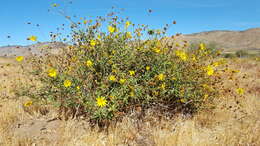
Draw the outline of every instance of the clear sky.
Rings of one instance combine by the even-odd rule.
[[[125,10],[123,14],[125,16],[129,16],[134,23],[147,24],[154,28],[162,27],[165,23],[171,23],[174,19],[178,22],[169,31],[170,35],[177,32],[186,34],[189,33],[214,30],[243,30],[254,27],[260,27],[260,0],[5,0],[0,0],[0,46],[9,45],[25,45],[33,43],[25,39],[31,35],[37,35],[40,42],[49,41],[49,32],[54,31],[55,33],[57,27],[66,22],[64,18],[58,14],[52,11],[48,12],[51,7],[51,4],[55,3],[60,4],[60,8],[64,9],[70,16],[77,15],[78,17],[87,16],[95,16],[99,15],[103,16],[109,12],[110,12],[112,6],[116,6],[118,8],[124,8]],[[152,8],[153,13],[149,15],[147,11]],[[32,24],[28,26],[27,22],[31,22]],[[68,2],[72,1],[72,5]],[[35,26],[39,23],[39,27]],[[11,36],[11,38],[7,38],[7,36]]]

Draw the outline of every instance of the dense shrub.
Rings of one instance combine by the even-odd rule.
[[[112,14],[105,18],[100,17],[96,20],[82,20],[82,23],[72,23],[72,38],[73,44],[64,48],[62,53],[58,55],[48,55],[42,58],[36,57],[31,59],[33,71],[32,72],[41,82],[41,86],[37,88],[29,87],[31,92],[22,92],[27,96],[29,96],[35,100],[53,104],[59,107],[61,112],[69,116],[86,116],[95,122],[117,119],[134,109],[140,109],[144,110],[149,108],[158,107],[163,112],[172,112],[177,110],[190,113],[195,112],[199,109],[206,108],[209,102],[214,98],[218,97],[218,91],[213,89],[220,81],[218,69],[223,62],[223,60],[215,58],[219,53],[201,44],[196,47],[190,48],[187,42],[183,45],[170,45],[165,37],[167,26],[161,30],[153,30],[144,25],[135,25],[126,19],[121,19],[117,16]],[[103,30],[107,27],[107,31]]]
[[[249,55],[247,51],[245,50],[239,50],[235,52],[236,57],[241,57],[239,58],[244,57],[248,57]]]
[[[226,53],[222,55],[226,58],[235,58],[237,56],[233,53]]]
[[[218,54],[222,52],[222,51],[219,46],[220,46],[220,45],[214,42],[209,42],[201,41],[199,42],[195,42],[191,43],[189,48],[192,49],[197,49],[199,45],[200,46],[202,44],[206,45],[207,46],[207,50],[211,52],[215,52],[213,53]]]

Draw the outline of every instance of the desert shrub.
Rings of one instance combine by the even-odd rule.
[[[236,56],[241,58],[242,57],[248,57],[249,55],[247,51],[245,50],[239,50],[235,52],[235,54]]]
[[[235,54],[231,53],[226,53],[222,55],[225,57],[223,58],[235,58],[237,56]]]
[[[198,46],[199,48],[201,44],[203,44],[207,46],[207,50],[211,52],[215,52],[213,53],[218,54],[222,51],[218,46],[219,46],[217,43],[213,42],[206,42],[200,41],[202,42],[192,42],[189,47],[189,49],[198,49]]]
[[[22,93],[38,102],[56,105],[60,109],[60,113],[66,116],[85,116],[98,123],[109,120],[114,120],[121,117],[130,111],[136,109],[142,109],[142,111],[149,108],[160,107],[158,112],[170,112],[179,111],[191,113],[198,111],[200,109],[207,108],[212,99],[218,97],[218,90],[213,89],[220,81],[218,69],[224,61],[216,59],[218,52],[206,47],[204,44],[199,44],[195,49],[189,49],[188,44],[172,47],[164,40],[168,25],[161,30],[156,30],[150,29],[145,25],[135,25],[127,19],[122,19],[112,13],[105,18],[99,17],[95,20],[81,20],[81,23],[72,23],[72,43],[63,49],[62,53],[57,55],[47,55],[44,57],[35,57],[30,60],[32,67],[32,72],[41,82],[41,86],[36,88],[33,86],[28,87],[28,91],[24,89]]]

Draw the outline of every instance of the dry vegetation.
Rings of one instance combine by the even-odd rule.
[[[247,59],[236,59],[230,60],[232,67],[241,70],[237,75],[239,79],[238,84],[245,89],[245,97],[236,97],[233,93],[228,93],[215,101],[217,107],[211,111],[202,111],[192,117],[185,116],[180,114],[175,116],[173,119],[159,118],[152,112],[148,111],[145,118],[139,122],[136,118],[136,112],[125,118],[115,126],[112,125],[107,131],[99,131],[99,129],[88,126],[85,121],[80,119],[60,120],[55,119],[57,113],[55,108],[47,106],[39,106],[35,104],[26,108],[22,105],[27,101],[26,97],[16,97],[11,89],[19,88],[20,83],[26,84],[30,82],[29,77],[24,78],[21,73],[21,69],[10,59],[0,58],[0,79],[1,83],[0,88],[0,145],[8,146],[15,145],[57,145],[68,146],[73,145],[77,146],[86,145],[175,145],[253,145],[260,145],[260,121],[259,117],[260,113],[260,65],[258,61]],[[226,79],[226,86],[232,87],[231,80]]]

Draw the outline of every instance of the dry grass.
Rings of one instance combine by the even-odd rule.
[[[0,90],[0,145],[54,145],[70,146],[71,145],[79,146],[92,145],[148,145],[209,145],[260,145],[260,95],[260,63],[250,60],[232,60],[233,63],[232,68],[237,68],[241,70],[238,74],[239,80],[237,83],[247,90],[245,97],[237,97],[232,94],[223,95],[222,99],[216,99],[217,107],[212,111],[203,111],[191,118],[183,115],[178,115],[173,119],[164,119],[160,120],[148,113],[142,122],[138,122],[130,116],[126,118],[115,126],[111,126],[108,130],[100,132],[97,128],[91,128],[85,121],[72,119],[67,121],[61,121],[59,120],[47,121],[55,116],[55,109],[47,107],[49,112],[45,115],[41,110],[42,108],[35,105],[29,108],[25,108],[21,105],[26,101],[26,97],[15,97],[11,90],[19,84],[19,82],[26,83],[29,79],[24,79],[20,73],[19,68],[12,62],[0,58],[0,67],[3,66],[0,70],[1,81]],[[227,79],[226,86],[232,86]],[[8,62],[12,65],[7,66]],[[242,77],[246,74],[245,78]]]

